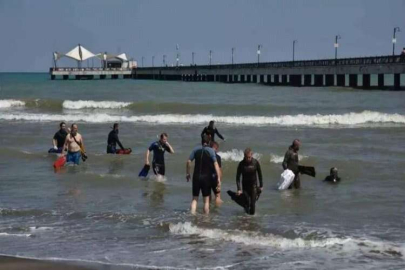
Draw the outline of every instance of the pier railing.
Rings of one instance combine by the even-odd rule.
[[[396,64],[405,63],[405,55],[400,56],[378,56],[372,57],[350,58],[333,59],[317,60],[286,61],[280,62],[247,63],[233,64],[202,65],[192,65],[174,66],[148,67],[140,68],[145,70],[149,69],[153,70],[160,69],[189,69],[193,67],[197,67],[201,69],[234,69],[265,68],[282,68],[305,67],[349,66],[350,65],[375,65]]]
[[[133,69],[131,68],[80,68],[62,67],[59,67],[55,68],[50,68],[50,72],[55,71],[63,71],[72,72],[89,71],[129,71]]]

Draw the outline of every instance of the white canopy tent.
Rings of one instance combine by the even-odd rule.
[[[66,56],[76,60],[79,61],[83,61],[95,56],[95,54],[94,54],[79,44],[79,45],[64,55],[66,55]]]

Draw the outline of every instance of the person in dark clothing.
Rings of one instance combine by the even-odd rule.
[[[217,176],[214,166],[212,169],[213,173],[212,174],[212,181],[211,186],[213,194],[214,192],[215,198],[215,203],[218,205],[222,203],[220,190],[217,189],[218,179],[218,174]],[[210,146],[215,152],[217,162],[220,169],[222,175],[222,162],[221,157],[222,156],[218,155],[219,144],[217,142],[213,141],[211,141]],[[211,202],[211,197],[210,200]]]
[[[118,123],[114,123],[113,128],[113,130],[109,133],[107,143],[107,153],[110,154],[116,154],[117,152],[116,145],[117,147],[117,143],[122,150],[124,150],[125,149],[120,141],[118,136],[119,130],[119,125]]]
[[[239,164],[237,170],[236,179],[237,189],[236,196],[245,196],[246,201],[245,208],[246,213],[253,215],[255,214],[255,205],[259,195],[263,189],[263,182],[261,169],[259,161],[253,158],[253,151],[248,147],[244,152],[244,158]],[[257,186],[257,176],[259,179],[259,189]],[[240,180],[242,175],[242,187],[241,189]]]
[[[66,137],[68,133],[65,122],[61,122],[59,126],[60,128],[54,135],[52,142],[53,144],[53,148],[49,149],[48,153],[62,153],[65,142]]]
[[[289,190],[293,187],[299,190],[300,186],[299,163],[298,151],[299,151],[301,144],[300,140],[296,139],[295,139],[285,154],[284,160],[283,161],[282,166],[284,170],[288,169],[292,171],[295,175],[295,177],[292,184],[290,185]]]
[[[211,141],[215,141],[215,134],[217,134],[220,139],[225,140],[224,138],[218,131],[215,127],[215,121],[210,121],[208,126],[204,128],[201,134],[201,139],[204,135],[208,135]]]
[[[341,179],[338,175],[338,169],[336,167],[332,167],[330,170],[330,175],[326,177],[325,177],[324,181],[327,182],[336,183],[340,181],[341,181]]]
[[[158,175],[164,176],[165,174],[165,167],[164,154],[166,151],[172,154],[174,153],[173,147],[169,144],[168,139],[168,135],[165,133],[161,133],[159,141],[152,143],[146,152],[146,160],[145,165],[149,165],[149,155],[152,150],[153,154],[152,168],[155,175],[160,176]]]
[[[216,184],[217,191],[220,191],[221,183],[221,174],[214,150],[209,147],[210,138],[205,134],[202,139],[202,146],[196,147],[191,153],[186,166],[186,178],[188,183],[191,179],[190,172],[191,166],[191,162],[195,160],[195,163],[192,181],[192,194],[193,198],[191,204],[191,213],[195,213],[196,211],[198,199],[201,190],[204,202],[204,211],[207,215],[209,212],[209,206],[211,189],[212,179],[212,168],[214,166],[217,177],[217,186]]]

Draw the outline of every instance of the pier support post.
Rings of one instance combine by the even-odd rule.
[[[370,89],[370,74],[363,74],[363,88],[366,89]]]
[[[378,74],[378,87],[381,89],[385,88],[384,75],[385,74]]]
[[[51,80],[55,80],[56,76],[55,75],[51,75]]]
[[[401,81],[401,77],[399,73],[395,73],[397,74],[394,74],[394,89],[396,90],[400,90]]]

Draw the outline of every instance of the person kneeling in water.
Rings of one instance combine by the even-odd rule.
[[[114,123],[113,128],[113,130],[109,133],[107,143],[107,153],[110,154],[116,154],[117,152],[116,145],[118,144],[121,149],[124,150],[126,150],[125,149],[120,141],[118,137],[119,129],[119,125],[118,123]]]
[[[260,164],[257,160],[253,158],[253,152],[250,148],[246,148],[244,152],[244,158],[238,165],[236,178],[237,190],[236,194],[229,190],[228,193],[235,202],[244,207],[246,212],[251,215],[255,215],[255,205],[260,195],[263,190],[263,182],[261,169]],[[240,177],[242,174],[242,191],[240,185]],[[260,187],[257,187],[257,177],[258,175]]]
[[[338,169],[336,167],[332,167],[330,170],[330,175],[326,177],[325,177],[324,181],[327,182],[335,183],[340,181],[341,179],[338,175]]]

